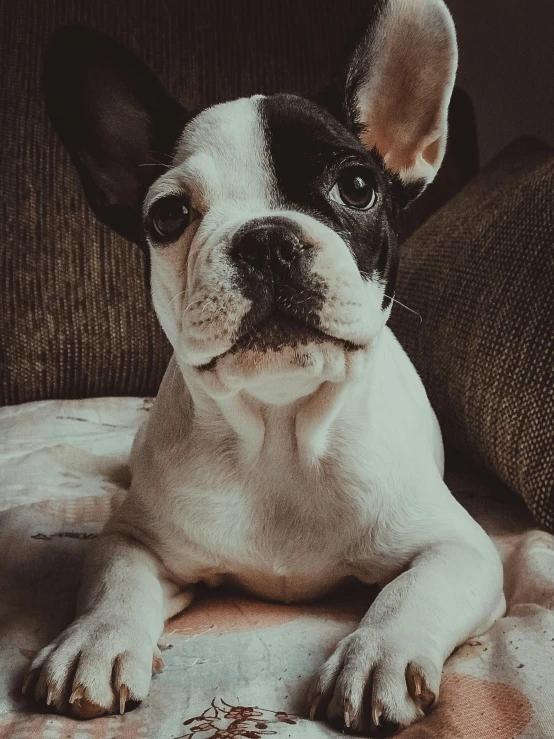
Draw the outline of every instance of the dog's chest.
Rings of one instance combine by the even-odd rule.
[[[406,490],[411,488],[413,471],[398,463],[408,436],[422,449],[410,452],[415,465],[425,453],[425,434],[411,436],[404,430],[409,424],[396,424],[394,415],[384,414],[356,395],[335,425],[316,475],[300,456],[295,430],[295,418],[277,410],[264,418],[265,434],[261,453],[250,464],[240,457],[235,440],[223,419],[211,420],[209,428],[193,422],[186,437],[178,435],[179,423],[169,424],[174,404],[166,403],[157,415],[153,433],[140,439],[135,452],[134,491],[121,515],[139,537],[141,530],[168,570],[183,582],[231,582],[261,596],[283,601],[308,600],[324,595],[344,578],[354,576],[367,582],[379,582],[388,577],[392,559],[386,555],[391,527],[382,523],[391,520],[396,527],[408,513],[402,502]],[[397,392],[393,399],[396,405],[410,401]],[[141,443],[148,445],[147,453],[141,454]]]
[[[320,597],[334,588],[350,573],[346,564],[347,555],[359,524],[359,512],[345,502],[349,498],[336,495],[332,489],[335,482],[328,476],[317,484],[303,475],[290,458],[286,456],[279,460],[267,460],[243,481],[225,485],[225,473],[221,477],[221,484],[208,496],[195,496],[184,490],[186,514],[179,522],[180,533],[172,538],[175,549],[170,553],[174,565],[179,560],[179,569],[185,579],[188,569],[195,569],[194,578],[215,585],[229,583],[265,598],[286,602],[312,600]],[[189,547],[193,552],[196,565],[192,567]]]

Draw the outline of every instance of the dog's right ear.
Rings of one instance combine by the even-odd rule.
[[[157,77],[133,54],[101,33],[82,27],[67,27],[55,33],[45,52],[43,81],[47,110],[56,131],[69,152],[78,170],[88,200],[98,218],[129,240],[141,245],[141,207],[146,190],[164,169],[187,119],[184,109],[167,95]]]
[[[320,99],[339,119],[356,132],[368,150],[376,149],[387,167],[405,187],[405,196],[409,198],[421,192],[435,177],[441,164],[446,148],[448,108],[457,69],[457,43],[453,21],[444,0],[375,0],[366,30],[347,55],[345,63],[341,64],[334,84]]]

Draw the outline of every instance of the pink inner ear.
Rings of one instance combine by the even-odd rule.
[[[364,127],[361,140],[368,149],[376,147],[390,169],[398,173],[407,181],[417,179],[432,180],[441,163],[446,141],[447,125],[447,110],[454,81],[457,61],[456,41],[452,20],[442,0],[417,0],[407,3],[402,0],[389,0],[385,6],[372,39],[371,46],[366,52],[368,59],[368,75],[358,91],[359,118]]]
[[[385,161],[388,168],[393,172],[402,174],[405,179],[417,179],[419,170],[418,165],[418,158],[422,158],[430,167],[438,169],[442,160],[443,148],[446,133],[440,134],[430,143],[422,146],[422,139],[413,139],[406,141],[399,134],[396,138],[392,132],[385,132],[380,136],[376,135],[376,131],[361,134],[362,143],[369,149],[376,148]],[[425,173],[421,172],[420,176],[425,178]]]
[[[417,179],[418,165],[418,156],[431,167],[438,169],[442,160],[444,145],[446,137],[446,125],[443,130],[430,143],[425,144],[425,136],[417,137],[413,136],[408,139],[402,131],[386,130],[382,132],[374,130],[362,133],[361,140],[368,149],[376,148],[385,161],[386,165],[391,171],[402,174],[408,179]]]
[[[426,147],[424,149],[422,153],[423,158],[429,163],[433,165],[436,164],[441,152],[441,141],[439,136],[438,138]]]
[[[402,171],[411,169],[416,165],[417,149],[413,142],[405,143],[401,142],[401,137],[395,138],[392,132],[372,130],[362,134],[361,138],[364,145],[369,149],[376,148],[379,153],[383,158],[388,168],[392,171],[398,173]]]
[[[437,170],[442,160],[447,130],[445,111],[449,101],[451,84],[447,70],[438,61],[432,72],[428,65],[412,66],[412,74],[404,66],[407,60],[405,56],[400,62],[390,61],[382,67],[383,78],[376,81],[366,118],[365,132],[360,136],[366,148],[376,147],[390,169],[410,179],[424,178],[431,180],[436,172],[422,171],[431,169]],[[389,80],[388,86],[383,90],[385,80]]]

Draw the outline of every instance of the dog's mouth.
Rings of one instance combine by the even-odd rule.
[[[208,371],[214,369],[218,361],[225,356],[244,351],[264,354],[270,351],[277,352],[285,348],[293,348],[305,346],[308,344],[333,343],[340,346],[344,351],[353,351],[363,348],[353,342],[330,335],[320,329],[301,320],[278,313],[274,313],[242,333],[228,350],[212,359],[207,363],[196,368],[201,371]]]

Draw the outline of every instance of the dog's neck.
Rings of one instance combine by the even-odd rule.
[[[305,382],[292,382],[285,377],[278,377],[259,385],[252,383],[245,387],[233,390],[217,388],[205,382],[189,367],[174,356],[163,383],[171,385],[161,390],[159,400],[174,419],[181,406],[189,424],[206,427],[206,436],[218,444],[218,439],[231,437],[243,463],[250,465],[260,458],[261,452],[276,443],[281,451],[284,440],[289,439],[294,448],[290,450],[304,467],[313,468],[324,455],[334,426],[346,412],[352,419],[351,404],[359,405],[372,391],[376,366],[382,350],[381,336],[351,364],[352,368],[340,381],[319,380],[315,378],[306,378]]]

